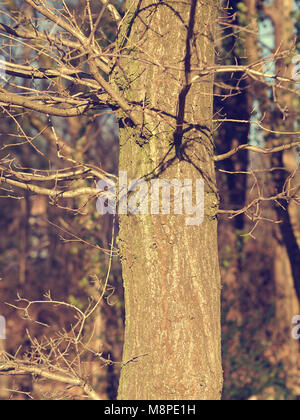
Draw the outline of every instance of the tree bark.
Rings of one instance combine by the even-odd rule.
[[[196,179],[203,179],[205,184],[204,201],[204,222],[198,226],[186,226],[186,214],[153,215],[149,214],[120,215],[119,244],[123,270],[126,318],[124,352],[118,399],[185,399],[216,400],[220,398],[222,386],[220,313],[220,280],[217,241],[217,224],[218,196],[213,159],[212,121],[213,111],[213,78],[203,78],[200,83],[191,85],[191,66],[213,65],[214,61],[214,39],[216,15],[216,2],[212,0],[181,2],[167,1],[131,0],[127,2],[128,25],[118,46],[126,49],[128,59],[122,58],[120,65],[121,70],[115,71],[114,80],[123,90],[128,99],[139,101],[143,106],[143,127],[127,127],[120,129],[120,171],[127,171],[128,181],[143,178],[147,180],[148,192],[152,179],[180,180],[184,185],[184,179],[192,180],[195,191]]]

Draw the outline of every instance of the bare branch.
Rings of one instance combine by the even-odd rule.
[[[264,148],[256,146],[246,145],[248,144],[242,145],[241,145],[233,149],[228,152],[221,155],[215,156],[214,159],[216,162],[224,160],[229,158],[241,151],[246,150],[262,154],[268,154],[280,152],[292,149],[292,148],[300,146],[300,141],[289,143],[283,145],[271,148]]]
[[[9,375],[13,376],[18,375],[36,375],[50,380],[59,382],[75,386],[79,386],[92,400],[101,400],[100,396],[96,393],[90,385],[80,378],[72,377],[67,370],[64,375],[50,370],[27,363],[25,361],[15,360],[9,360],[5,361],[0,361],[0,375]]]
[[[67,108],[60,108],[56,107],[48,106],[41,102],[36,102],[33,100],[25,98],[22,96],[11,92],[3,93],[0,92],[0,102],[7,106],[13,106],[24,107],[31,110],[50,115],[54,116],[63,117],[75,117],[84,114],[88,110],[90,105],[89,101],[82,101],[82,105],[79,105]]]

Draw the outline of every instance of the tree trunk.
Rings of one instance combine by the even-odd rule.
[[[202,399],[220,399],[222,384],[220,316],[220,280],[217,244],[217,219],[218,199],[213,158],[213,143],[211,135],[213,108],[213,79],[206,77],[196,84],[190,85],[194,73],[190,71],[191,66],[213,65],[214,61],[214,38],[216,15],[216,1],[210,0],[185,2],[129,0],[128,5],[128,26],[119,46],[127,50],[128,59],[122,59],[120,67],[125,72],[117,71],[113,74],[115,83],[122,87],[128,97],[142,104],[143,127],[125,127],[120,130],[120,171],[127,171],[128,181],[144,178],[150,191],[151,179],[178,180],[184,185],[184,179],[192,180],[194,191],[197,179],[204,179],[204,221],[198,225],[187,225],[187,215],[175,213],[154,215],[149,214],[121,215],[119,238],[125,293],[126,322],[123,360],[118,399]]]
[[[299,343],[292,339],[290,332],[293,317],[299,313],[300,291],[300,250],[297,242],[295,218],[292,210],[296,204],[291,199],[288,204],[285,200],[279,200],[272,208],[266,205],[270,212],[270,219],[282,221],[279,225],[274,225],[270,240],[274,242],[273,249],[273,273],[276,298],[275,302],[276,326],[273,337],[278,347],[276,353],[277,361],[283,364],[285,370],[287,387],[297,393],[299,388],[299,367],[298,363],[299,355]],[[292,17],[294,8],[293,0],[275,1],[269,6],[264,5],[264,12],[272,21],[274,29],[275,51],[293,50],[294,28]],[[293,104],[295,95],[292,91],[294,84],[290,84],[291,90],[276,89],[274,99],[275,107],[269,114],[268,128],[281,132],[294,130],[295,116],[297,112]],[[288,151],[276,153],[264,159],[263,167],[284,168],[285,170],[276,170],[267,175],[266,182],[269,187],[270,195],[283,191],[288,178],[297,169],[296,162],[296,153],[294,149]],[[292,65],[287,65],[285,58],[277,60],[275,67],[276,75],[292,78]],[[285,136],[276,136],[270,134],[265,138],[269,148],[291,141]],[[296,179],[291,179],[291,187],[297,184]],[[259,233],[266,237],[265,229]],[[266,110],[262,109],[262,113]]]

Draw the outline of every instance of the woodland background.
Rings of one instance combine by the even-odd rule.
[[[299,343],[291,338],[292,318],[300,312],[295,286],[299,282],[300,258],[292,255],[291,246],[299,255],[300,237],[300,212],[296,202],[292,202],[282,224],[274,223],[280,215],[273,201],[263,201],[258,209],[263,212],[261,219],[255,222],[244,212],[232,219],[226,214],[219,216],[219,250],[223,288],[222,303],[224,386],[223,400],[271,399],[294,400],[300,398],[300,368]],[[0,313],[7,319],[7,340],[0,341],[3,350],[14,355],[17,351],[31,353],[37,345],[35,339],[46,346],[45,335],[57,341],[74,321],[74,313],[65,307],[52,310],[44,305],[35,305],[30,311],[30,319],[26,319],[6,302],[14,304],[18,295],[32,301],[38,301],[50,290],[53,299],[83,308],[90,297],[98,294],[97,281],[106,275],[109,257],[99,252],[98,246],[110,249],[113,221],[111,216],[101,216],[97,213],[95,201],[86,203],[83,199],[66,199],[63,206],[55,206],[49,198],[22,192],[23,200],[0,197]],[[246,65],[272,53],[279,47],[283,37],[292,41],[300,53],[300,19],[299,4],[291,0],[277,1],[246,0],[242,2],[230,0],[224,4],[224,19],[219,22],[220,35],[217,47],[217,61],[229,65]],[[221,154],[241,144],[264,145],[269,143],[269,133],[250,123],[251,119],[260,120],[266,112],[263,124],[271,129],[285,129],[289,126],[298,127],[300,102],[295,93],[289,100],[289,109],[278,110],[271,88],[258,85],[237,72],[218,76],[215,91],[215,115],[244,122],[217,123],[214,134],[217,154]],[[82,368],[102,398],[115,400],[122,354],[124,311],[121,271],[119,257],[114,257],[109,279],[110,288],[102,300],[100,309],[85,327],[91,334],[90,348],[107,360],[101,365],[89,351],[83,358]],[[245,150],[226,160],[216,163],[222,209],[242,209],[256,196],[258,187],[267,195],[272,181],[272,171],[264,171],[280,164],[293,174],[293,183],[299,181],[297,150],[293,149],[278,158]],[[116,174],[118,170],[118,127],[113,112],[99,109],[99,114],[68,119],[53,118],[61,143],[74,157]],[[12,377],[0,376],[0,395],[2,399],[80,398],[80,390],[73,386],[66,392],[64,385],[54,382],[50,383],[34,377]],[[0,116],[0,154],[2,158],[9,153],[22,168],[48,169],[48,163],[29,144],[23,143],[20,128],[3,112]],[[65,164],[57,157],[56,142],[50,127],[40,134],[35,144],[49,159],[58,170]],[[40,133],[45,124],[45,119],[37,114],[24,115],[21,128],[33,136]],[[2,1],[0,20],[2,24],[7,8],[18,5],[20,13],[28,17],[29,10],[24,2],[17,0]],[[109,42],[115,38],[118,28],[107,12],[105,32]],[[78,13],[78,20],[84,13],[86,2],[75,0],[67,4]],[[124,2],[113,0],[113,4],[123,16]],[[30,59],[30,51],[25,48],[20,50],[25,62]],[[0,36],[0,49],[9,42],[9,38]],[[232,85],[231,95],[224,86]],[[101,6],[93,5],[95,14]],[[264,99],[257,105],[257,98]]]

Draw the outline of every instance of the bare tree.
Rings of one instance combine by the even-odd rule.
[[[277,51],[270,57],[245,65],[215,63],[215,48],[225,27],[232,24],[222,12],[219,3],[212,0],[169,1],[127,0],[125,15],[121,16],[111,2],[102,0],[101,8],[95,12],[87,0],[81,17],[65,2],[24,0],[33,12],[24,18],[13,2],[1,12],[2,57],[0,63],[3,80],[0,90],[0,105],[4,114],[15,123],[17,142],[29,145],[36,154],[44,156],[37,143],[38,137],[24,128],[23,120],[28,114],[41,135],[45,133],[64,167],[47,171],[19,167],[8,153],[0,160],[1,182],[6,196],[22,191],[48,196],[53,204],[67,207],[64,200],[84,196],[86,201],[101,197],[110,198],[109,191],[96,188],[97,179],[105,180],[108,186],[115,186],[116,177],[95,166],[77,159],[68,143],[58,133],[54,117],[70,118],[102,112],[114,112],[120,124],[120,173],[126,172],[129,180],[143,180],[148,190],[153,191],[154,180],[176,180],[188,190],[192,186],[184,181],[204,181],[204,218],[187,224],[186,215],[161,211],[152,214],[144,209],[140,193],[135,215],[121,210],[118,240],[124,278],[126,321],[124,352],[119,391],[119,399],[220,399],[222,387],[220,309],[221,286],[218,257],[217,228],[217,214],[228,214],[233,218],[245,213],[255,224],[264,219],[260,211],[262,202],[298,200],[298,188],[286,182],[279,191],[267,197],[257,187],[257,197],[239,209],[219,209],[219,194],[216,186],[215,163],[232,157],[244,150],[251,150],[260,154],[272,154],[300,146],[299,134],[292,129],[283,131],[294,140],[266,148],[246,144],[236,145],[220,155],[214,155],[214,131],[220,123],[254,124],[272,134],[280,134],[280,130],[266,127],[263,121],[235,120],[229,116],[213,115],[214,86],[226,89],[225,98],[234,94],[232,86],[220,81],[219,76],[238,74],[240,78],[291,90],[292,78],[284,75],[265,71],[268,61],[279,61],[288,55],[289,51]],[[78,363],[70,365],[63,352],[58,361],[42,356],[41,350],[54,353],[53,342],[43,347],[35,343],[38,358],[22,360],[6,355],[0,363],[0,372],[11,375],[28,373],[78,386],[91,398],[99,397],[85,380]],[[84,311],[74,307],[79,322],[72,329],[75,360],[87,346],[83,333],[86,320],[96,311],[108,283],[110,267],[98,300]],[[108,13],[115,24],[116,36],[112,43],[101,27],[103,17]],[[31,50],[30,58],[24,63],[20,52],[25,46]],[[109,250],[104,250],[111,258],[116,251],[113,239]],[[49,294],[44,304],[68,305],[54,301]],[[35,302],[25,301],[25,314]],[[200,206],[197,194],[193,192],[194,201]],[[29,81],[25,86],[20,80]],[[1,151],[8,149],[6,144]]]

